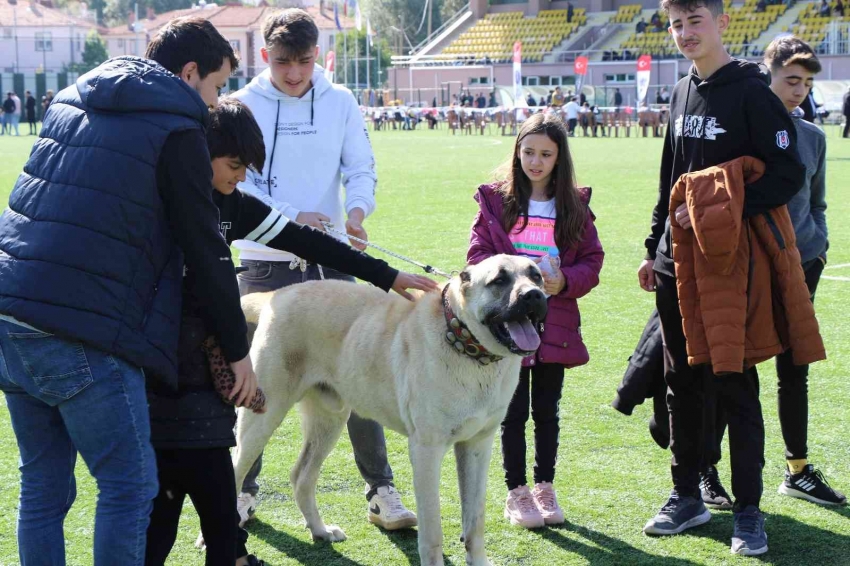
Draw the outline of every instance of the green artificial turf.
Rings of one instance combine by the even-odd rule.
[[[669,455],[655,446],[646,429],[651,406],[641,405],[630,418],[609,407],[617,386],[654,301],[636,286],[636,273],[656,196],[661,143],[659,139],[576,139],[570,142],[579,184],[593,186],[592,206],[606,255],[600,286],[581,302],[584,336],[592,357],[589,365],[567,371],[561,406],[561,432],[556,487],[567,518],[566,525],[532,532],[509,526],[502,516],[505,494],[498,445],[494,449],[487,494],[486,547],[496,565],[650,564],[677,566],[742,563],[746,560],[729,555],[732,513],[715,511],[710,524],[672,538],[650,538],[640,532],[645,522],[658,511],[670,491]],[[371,132],[379,171],[378,209],[365,225],[373,242],[448,271],[463,267],[470,226],[477,208],[471,196],[509,154],[514,139],[497,135],[452,136],[444,130]],[[418,564],[416,530],[389,534],[367,523],[363,487],[346,434],[326,462],[319,483],[319,506],[326,522],[342,526],[349,539],[337,544],[313,543],[293,501],[288,476],[301,444],[297,411],[291,412],[265,452],[260,505],[250,531],[249,549],[272,565],[352,566]],[[837,488],[850,489],[850,428],[847,405],[850,395],[847,310],[850,305],[850,227],[843,224],[849,214],[850,143],[830,129],[827,180],[831,247],[825,277],[818,290],[817,311],[830,359],[812,367],[810,379],[810,458]],[[765,564],[833,566],[850,564],[850,510],[826,509],[775,494],[782,477],[784,453],[776,412],[775,373],[771,362],[760,367],[767,442],[763,506],[771,551],[759,560]],[[17,450],[4,401],[0,400],[0,565],[19,564],[14,531],[18,491]],[[79,496],[65,523],[68,565],[92,565],[93,516],[96,490],[82,461],[77,466]],[[443,463],[441,494],[447,564],[465,564],[460,534],[460,508],[452,453]],[[4,202],[27,156],[33,138],[0,137],[0,197]],[[192,547],[200,526],[192,506],[187,502],[170,565],[203,565],[203,555]],[[388,431],[388,450],[397,486],[411,509],[415,504],[405,438]],[[725,484],[730,487],[728,452],[719,467]]]

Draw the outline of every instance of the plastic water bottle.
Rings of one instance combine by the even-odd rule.
[[[542,261],[538,265],[545,276],[554,276],[560,268],[560,254],[558,248],[555,246],[550,246],[547,255],[543,257]]]

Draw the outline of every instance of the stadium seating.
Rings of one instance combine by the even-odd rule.
[[[817,49],[826,38],[828,30],[828,26],[831,21],[846,22],[850,22],[850,16],[840,17],[834,14],[835,0],[830,5],[831,11],[830,16],[820,16],[820,2],[813,2],[802,11],[798,20],[788,31],[799,37]],[[845,3],[846,10],[845,14],[850,14],[850,5]]]
[[[767,5],[764,12],[756,12],[757,0],[747,0],[742,8],[730,8],[731,23],[724,35],[724,42],[731,47],[730,52],[734,55],[755,54],[751,52],[744,53],[743,43],[751,44],[786,12],[787,5],[783,4]]]
[[[757,0],[746,0],[742,7],[731,7],[731,0],[725,0],[726,11],[730,16],[730,24],[723,36],[724,42],[728,47],[731,54],[736,56],[747,55],[758,55],[750,47],[787,9],[786,4],[767,5],[764,12],[756,12]],[[650,54],[659,58],[667,58],[675,55],[677,50],[671,36],[667,33],[649,33],[633,34],[620,46],[621,53],[629,52],[624,58],[635,58],[642,54]]]
[[[609,21],[611,23],[623,24],[632,22],[635,18],[642,10],[642,4],[632,4],[630,5],[626,5],[620,6],[617,12],[613,15]]]
[[[466,56],[476,59],[488,59],[495,63],[511,61],[514,41],[518,40],[522,41],[523,62],[541,62],[543,57],[565,39],[569,37],[580,27],[586,23],[587,18],[585,8],[576,8],[571,22],[567,23],[567,10],[548,10],[540,11],[537,17],[525,17],[522,12],[507,12],[488,14],[463,33],[442,51],[443,55]]]

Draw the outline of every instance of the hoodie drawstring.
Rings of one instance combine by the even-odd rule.
[[[714,83],[709,83],[705,98],[705,108],[702,119],[702,135],[700,139],[700,166],[704,168],[705,161],[704,154],[707,120],[710,104],[710,96],[712,85]]]
[[[691,88],[691,82],[690,77],[687,84],[685,104],[682,119],[681,144],[681,151],[683,164],[686,160],[685,151],[684,147],[685,143],[685,135],[686,123],[688,115],[689,96]],[[674,134],[675,137],[675,131]]]
[[[311,128],[314,124],[314,107],[315,91],[315,87],[311,89],[311,123],[310,121]]]
[[[280,108],[280,99],[277,102],[277,109],[275,122],[273,136],[273,143],[271,153],[269,160],[269,167],[267,177],[267,190],[270,197],[271,197],[271,186],[270,182],[272,171],[278,133],[279,122]]]

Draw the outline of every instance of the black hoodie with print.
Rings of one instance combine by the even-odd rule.
[[[766,172],[758,181],[746,186],[744,216],[752,216],[788,203],[803,185],[805,170],[797,152],[795,127],[782,103],[769,88],[769,74],[755,63],[734,59],[705,80],[699,78],[694,67],[675,85],[670,102],[670,118],[662,156],[658,201],[653,212],[651,233],[645,242],[648,259],[655,259],[654,270],[675,277],[670,238],[669,205],[671,188],[682,174],[701,170],[745,156],[758,158],[766,163]]]

